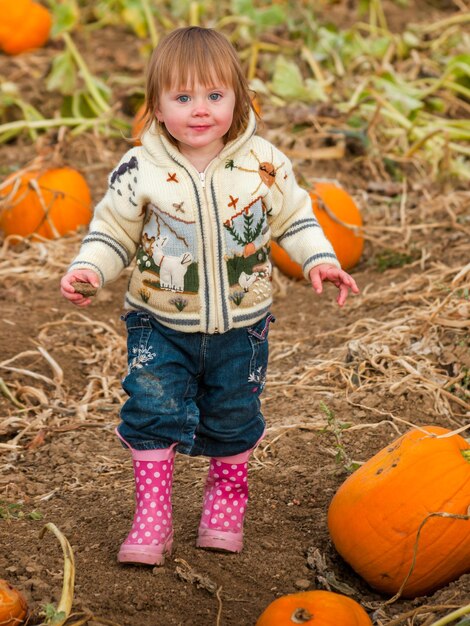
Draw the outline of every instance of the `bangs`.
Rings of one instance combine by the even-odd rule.
[[[172,63],[162,63],[161,84],[164,90],[185,89],[193,89],[196,83],[208,88],[216,86],[234,87],[235,81],[230,61],[220,49],[214,50],[199,46],[195,48],[187,49],[183,48],[179,50],[179,54],[172,55]]]
[[[183,88],[193,88],[196,83],[208,87],[219,85],[226,87],[234,87],[236,78],[233,73],[233,67],[234,61],[233,56],[225,41],[220,39],[216,32],[209,35],[205,32],[191,32],[185,31],[180,33],[171,46],[166,46],[161,52],[159,68],[160,75],[157,79],[162,89],[169,90]]]

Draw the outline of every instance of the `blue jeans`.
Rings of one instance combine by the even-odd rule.
[[[118,428],[120,435],[135,449],[142,450],[166,448],[176,442],[176,450],[187,455],[231,456],[251,449],[261,437],[266,425],[260,409],[260,395],[264,387],[268,358],[268,332],[273,316],[269,314],[252,326],[233,330],[220,334],[186,333],[163,326],[146,312],[133,311],[124,316],[128,334],[128,372],[122,383],[128,397],[121,410],[121,423]]]

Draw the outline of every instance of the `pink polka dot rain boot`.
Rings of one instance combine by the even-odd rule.
[[[134,465],[136,507],[131,531],[121,546],[118,556],[118,561],[124,563],[139,563],[151,565],[163,565],[166,556],[171,553],[173,539],[171,494],[175,451],[171,448],[152,450],[137,450],[130,448]]]
[[[248,459],[252,451],[252,450],[230,457],[216,457],[211,459],[209,471],[204,494],[203,511],[199,527],[197,542],[197,547],[216,549],[231,552],[240,552],[243,547],[243,524],[248,498],[248,483],[247,479]]]

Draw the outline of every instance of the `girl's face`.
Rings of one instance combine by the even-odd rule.
[[[164,90],[160,95],[159,107],[156,112],[157,119],[164,124],[167,130],[178,143],[179,150],[191,160],[198,152],[213,159],[224,146],[224,137],[229,130],[232,124],[235,102],[234,90],[230,87],[218,85],[207,87],[196,82],[191,88]]]

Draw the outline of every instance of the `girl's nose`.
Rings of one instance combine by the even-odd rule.
[[[205,100],[195,100],[193,109],[192,114],[196,116],[204,116],[208,114],[208,110],[207,103]]]

